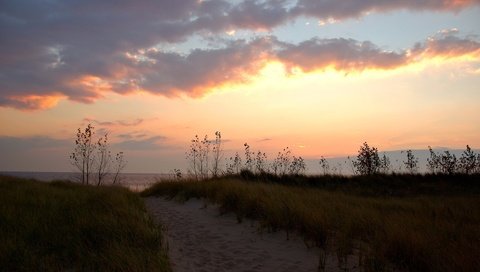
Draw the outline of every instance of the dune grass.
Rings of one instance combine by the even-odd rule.
[[[220,205],[221,212],[235,212],[240,222],[245,217],[259,220],[263,230],[286,230],[287,234],[294,232],[301,234],[305,239],[307,245],[318,246],[328,253],[337,255],[340,268],[350,258],[366,271],[380,271],[397,269],[411,271],[477,271],[480,266],[480,196],[468,188],[468,182],[458,180],[457,185],[443,177],[412,177],[420,182],[416,185],[411,183],[412,175],[392,177],[362,177],[364,184],[356,178],[328,177],[330,183],[319,178],[317,186],[304,186],[292,181],[286,182],[297,186],[279,184],[275,181],[252,182],[233,177],[199,182],[167,182],[159,183],[143,192],[144,196],[160,195],[182,199],[203,198]],[[435,188],[431,193],[424,190],[425,186]],[[389,190],[388,184],[382,184],[390,179],[392,186]],[[403,192],[398,196],[392,196],[398,191]]]
[[[59,181],[47,183],[12,177],[0,176],[0,271],[170,271],[166,253],[162,246],[161,233],[146,212],[142,199],[138,195],[119,187],[99,187],[85,186]]]

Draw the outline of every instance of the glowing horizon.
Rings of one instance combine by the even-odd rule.
[[[339,9],[335,1],[328,1],[318,6],[309,1],[286,1],[284,5],[262,0],[229,2],[218,11],[203,9],[207,1],[165,5],[139,2],[136,7],[121,4],[117,7],[85,1],[85,10],[79,13],[67,4],[63,9],[52,4],[38,10],[40,17],[31,17],[30,6],[11,4],[0,18],[0,29],[12,33],[1,49],[0,82],[0,146],[5,154],[0,162],[0,170],[70,170],[68,155],[72,148],[76,129],[92,122],[98,134],[109,132],[112,149],[126,151],[130,172],[163,172],[186,167],[184,155],[193,136],[213,135],[220,130],[225,140],[225,157],[243,149],[243,143],[248,142],[254,151],[261,150],[273,156],[284,147],[290,147],[295,155],[309,159],[353,155],[364,141],[382,150],[425,149],[428,145],[455,148],[480,147],[480,118],[477,105],[480,99],[480,44],[478,28],[480,9],[477,1],[439,1],[386,4],[380,0],[364,3],[351,10]],[[85,19],[84,27],[68,21],[69,15]],[[398,28],[399,20],[415,27],[408,31]],[[111,18],[112,22],[89,20],[97,15]],[[132,20],[129,25],[121,15],[127,14]],[[44,27],[50,24],[59,24],[65,28]],[[63,13],[64,17],[53,17],[54,12]],[[98,14],[89,14],[88,9],[98,10]],[[97,29],[110,29],[107,35]],[[160,8],[171,11],[156,13]],[[376,30],[390,28],[391,32]]]

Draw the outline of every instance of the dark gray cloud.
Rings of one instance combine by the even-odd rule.
[[[142,132],[131,132],[129,133],[123,133],[118,135],[117,137],[124,140],[138,139],[142,139],[148,136],[146,134]]]
[[[302,16],[312,16],[320,19],[357,17],[369,12],[379,12],[396,9],[457,10],[478,4],[479,0],[471,1],[435,0],[425,1],[370,1],[262,0],[227,1],[223,0],[183,0],[95,1],[91,0],[51,1],[25,1],[0,1],[0,106],[29,110],[53,107],[59,100],[64,98],[85,103],[93,103],[107,92],[127,93],[142,89],[158,94],[171,95],[181,92],[194,96],[203,94],[207,88],[229,82],[241,82],[256,71],[273,50],[272,44],[261,39],[248,42],[238,41],[213,49],[195,50],[186,55],[148,49],[163,43],[176,43],[198,33],[219,33],[232,29],[244,29],[248,30],[271,29]],[[347,51],[352,49],[367,59],[370,53],[374,55],[377,48],[365,43],[360,47],[340,41]],[[306,60],[292,55],[296,48],[292,47],[279,56],[285,60],[302,64],[307,68],[319,65],[307,64]],[[401,56],[384,52],[378,56],[384,60],[366,60],[371,65],[401,61]],[[327,41],[306,42],[297,46],[314,51],[322,47],[325,51]],[[348,60],[350,56],[338,55]],[[323,50],[324,57],[330,55]]]
[[[162,136],[154,136],[149,138],[141,139],[134,139],[126,140],[112,145],[116,148],[123,150],[156,150],[162,148],[162,141],[166,140],[166,137]]]
[[[0,136],[0,150],[4,153],[1,157],[6,156],[8,159],[8,154],[12,154],[16,152],[21,152],[42,149],[54,149],[63,148],[70,145],[73,145],[73,143],[66,140],[60,139],[56,139],[45,136],[41,136],[27,137],[24,138],[20,137]]]
[[[364,0],[360,1],[356,0],[341,0],[343,1],[327,0],[320,1],[318,0],[298,0],[297,4],[292,8],[291,12],[292,16],[298,16],[303,15],[315,17],[321,19],[325,19],[329,18],[338,19],[354,18],[363,16],[368,13],[375,12],[388,12],[388,11],[404,9],[417,11],[422,10],[445,11],[457,11],[480,3],[479,0],[399,0]]]
[[[1,152],[0,161],[0,170],[7,171],[53,171],[66,170],[70,169],[69,158],[69,154],[75,142],[61,139],[56,139],[46,136],[24,137],[18,137],[0,136],[0,148]]]
[[[244,1],[234,7],[229,11],[228,18],[229,18],[231,27],[245,29],[270,29],[286,22],[290,17],[289,11],[285,5],[288,1],[268,1],[264,2],[258,1]]]

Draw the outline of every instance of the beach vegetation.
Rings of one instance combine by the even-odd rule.
[[[70,162],[80,174],[80,182],[87,185],[95,183],[91,180],[91,176],[96,177],[96,185],[99,186],[105,183],[105,179],[108,175],[112,174],[112,184],[119,182],[121,172],[126,166],[127,162],[123,152],[116,153],[115,157],[112,156],[108,140],[108,133],[107,133],[95,140],[95,128],[89,123],[84,129],[78,128],[77,131],[74,148],[72,153],[69,154]]]
[[[337,256],[339,269],[346,269],[346,263],[352,262],[363,271],[476,271],[480,265],[478,255],[480,251],[480,175],[413,175],[409,174],[365,175],[348,177],[327,175],[318,176],[278,175],[267,175],[231,176],[218,179],[201,181],[165,182],[156,184],[142,193],[143,196],[162,196],[177,199],[204,198],[210,203],[218,205],[220,213],[234,212],[240,222],[248,218],[256,220],[260,231],[286,231],[285,240],[294,232],[304,237],[306,247],[319,247],[322,252],[319,256],[319,271],[326,255]]]
[[[417,159],[411,150],[410,149],[406,151],[407,159],[408,160],[404,161],[403,162],[408,173],[412,174],[416,174],[418,171],[418,157]]]
[[[0,271],[171,271],[169,265],[161,230],[153,221],[146,211],[143,201],[138,195],[125,188],[112,186],[91,187],[65,181],[40,182],[28,179],[0,176]]]

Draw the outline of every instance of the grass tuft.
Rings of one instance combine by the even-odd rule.
[[[206,198],[210,201],[219,205],[222,212],[235,212],[240,221],[246,217],[259,220],[261,226],[269,231],[283,230],[289,233],[296,232],[304,236],[307,245],[314,245],[337,255],[340,267],[343,260],[355,256],[360,266],[367,271],[379,271],[395,269],[405,269],[409,271],[477,271],[480,266],[480,198],[478,192],[479,176],[441,176],[399,175],[385,176],[378,176],[349,178],[332,176],[315,178],[305,177],[282,178],[270,180],[234,177],[198,182],[165,182],[156,184],[142,193],[143,196],[161,195],[173,198],[179,196],[185,200],[191,198]]]
[[[62,181],[55,181],[48,183],[4,176],[0,176],[0,271],[64,271],[68,270],[79,271],[170,271],[166,253],[162,246],[161,233],[146,212],[143,202],[139,196],[123,188],[117,187],[100,187],[84,186]]]

